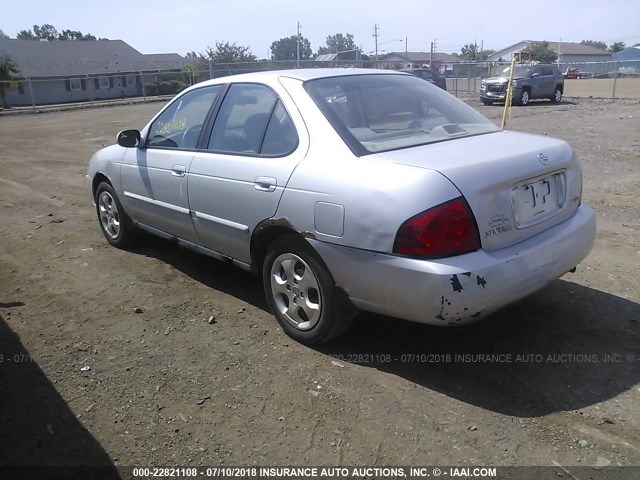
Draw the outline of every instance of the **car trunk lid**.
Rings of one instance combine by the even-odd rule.
[[[494,250],[516,243],[539,233],[561,222],[571,216],[580,204],[582,179],[580,169],[570,146],[564,141],[525,133],[501,131],[495,133],[456,139],[423,146],[378,154],[380,158],[397,163],[436,170],[449,179],[458,189],[470,205],[478,225],[482,245],[485,250]]]

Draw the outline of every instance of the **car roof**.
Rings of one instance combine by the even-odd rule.
[[[390,75],[395,74],[406,75],[402,72],[377,69],[349,68],[319,68],[315,69],[300,69],[280,70],[248,73],[226,76],[202,82],[198,85],[202,86],[210,84],[216,84],[232,82],[267,82],[275,80],[281,77],[286,77],[304,81],[332,77],[379,74]]]

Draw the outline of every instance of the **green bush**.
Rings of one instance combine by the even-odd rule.
[[[175,80],[170,81],[172,92],[170,93],[177,93],[185,89],[188,85],[187,83],[181,81]]]
[[[146,95],[157,95],[158,93],[158,85],[155,83],[146,83],[144,86]]]
[[[171,82],[167,81],[161,81],[158,85],[158,90],[160,95],[167,95],[173,93],[174,93],[172,89],[173,89]]]

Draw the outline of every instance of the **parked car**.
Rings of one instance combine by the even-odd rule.
[[[573,269],[591,250],[595,233],[594,211],[582,202],[582,174],[572,148],[562,140],[499,129],[495,124],[455,97],[414,76],[382,70],[317,69],[254,73],[219,78],[194,85],[176,96],[143,129],[118,132],[117,143],[93,154],[85,180],[103,233],[110,245],[123,248],[133,243],[141,229],[262,276],[268,305],[286,333],[302,343],[322,343],[346,330],[357,311],[363,310],[434,325],[458,325],[475,321],[532,293]]]
[[[447,90],[446,83],[446,78],[439,73],[429,69],[421,68],[411,68],[409,69],[402,69],[399,71],[406,72],[412,74],[437,86],[446,91]]]
[[[564,89],[564,78],[555,65],[545,64],[516,64],[514,72],[512,90],[512,98],[514,103],[525,106],[533,99],[547,98],[556,103],[561,102]],[[507,94],[507,90],[511,67],[509,66],[501,71],[498,76],[481,80],[480,99],[484,105],[489,105],[497,101],[504,102]]]
[[[585,72],[582,72],[576,68],[567,68],[565,72],[562,74],[565,79],[584,79],[589,78],[589,74]]]

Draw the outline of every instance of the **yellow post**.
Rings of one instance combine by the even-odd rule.
[[[507,117],[512,101],[512,88],[513,78],[516,60],[516,57],[514,56],[511,63],[510,72],[505,100],[505,105],[501,125],[501,129],[505,129]]]

